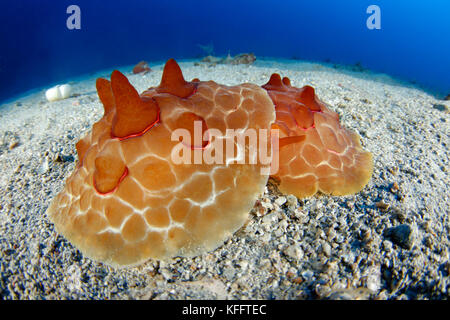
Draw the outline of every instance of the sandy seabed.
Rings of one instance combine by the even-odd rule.
[[[252,65],[210,65],[187,60],[180,64],[186,79],[212,80],[227,85],[249,82],[263,85],[274,71],[289,77],[293,86],[313,85],[318,96],[340,115],[341,124],[359,133],[365,149],[373,153],[375,166],[372,181],[357,195],[343,197],[319,196],[301,200],[279,193],[275,184],[270,181],[249,216],[249,221],[223,245],[214,251],[194,258],[176,258],[165,261],[150,261],[138,267],[117,270],[88,259],[55,231],[45,212],[51,200],[63,187],[65,180],[74,169],[77,159],[75,144],[102,115],[103,109],[95,91],[95,78],[109,76],[112,70],[103,71],[85,78],[72,81],[74,95],[68,99],[51,103],[46,101],[43,89],[0,106],[0,297],[4,299],[311,299],[320,298],[343,299],[448,299],[450,293],[449,158],[449,102],[438,100],[432,95],[410,84],[397,81],[385,75],[344,67],[289,60],[258,60]],[[145,75],[131,75],[131,67],[120,68],[139,92],[159,84],[163,63],[152,64],[152,72]]]

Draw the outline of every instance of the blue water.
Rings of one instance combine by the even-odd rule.
[[[417,83],[435,93],[446,94],[450,92],[450,0],[421,1],[409,0],[348,0],[344,1],[322,0],[309,1],[295,0],[272,1],[264,0],[186,0],[182,1],[120,0],[11,0],[2,2],[0,6],[0,101],[30,90],[101,69],[134,64],[141,60],[164,60],[170,57],[179,58],[192,58],[204,55],[198,44],[213,43],[215,55],[237,54],[244,52],[253,52],[258,56],[294,58],[317,61],[329,60],[336,63],[353,64],[359,62],[365,67]],[[370,4],[377,4],[381,10],[381,30],[369,30],[366,26],[367,15],[366,10]],[[67,15],[66,8],[72,4],[78,5],[81,10],[81,30],[69,30],[66,26]]]

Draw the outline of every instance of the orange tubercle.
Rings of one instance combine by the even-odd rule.
[[[203,140],[203,138],[208,129],[207,125],[204,119],[196,114],[191,112],[187,112],[180,115],[176,120],[177,128],[186,129],[190,133],[191,139],[190,143],[183,142],[186,146],[191,148],[193,150],[203,149],[207,147],[210,142],[208,136],[208,140]],[[201,133],[202,141],[195,141],[194,137],[199,136],[195,132],[195,122],[201,122]]]
[[[107,114],[115,109],[115,102],[112,90],[110,81],[107,80],[102,78],[98,78],[96,82],[96,86],[97,92],[102,103],[104,107],[104,115],[108,115]]]
[[[105,190],[101,191],[97,185],[97,183],[94,176],[93,181],[93,185],[97,193],[103,196],[111,194],[115,192],[118,188],[120,184],[125,178],[128,174],[129,173],[128,168],[126,166],[122,174],[113,188],[109,190]]]
[[[115,103],[115,115],[113,121],[111,134],[113,138],[125,139],[142,135],[155,125],[159,120],[159,108],[156,102],[152,99],[142,99],[134,88],[123,74],[116,70],[111,74],[111,85]]]
[[[189,82],[185,81],[184,77],[180,68],[177,62],[173,59],[169,59],[166,63],[164,68],[162,77],[160,85],[156,89],[158,93],[168,93],[176,96],[182,98],[186,98],[195,93],[196,89],[196,84],[198,84],[198,81]],[[198,80],[197,78],[193,80]]]

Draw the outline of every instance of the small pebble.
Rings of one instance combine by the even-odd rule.
[[[381,201],[379,201],[375,203],[376,207],[382,210],[382,211],[386,211],[390,206],[387,202],[386,204],[382,199]]]
[[[9,146],[10,151],[11,150],[17,147],[18,145],[19,147],[19,142],[17,141],[12,142]]]
[[[300,260],[302,259],[304,254],[302,249],[299,247],[300,246],[295,244],[288,247],[284,250],[284,254],[291,258],[298,260]]]
[[[414,234],[412,229],[410,225],[406,224],[405,224],[400,225],[395,227],[389,228],[385,231],[384,235],[388,238],[394,243],[405,249],[411,249],[414,243]]]
[[[328,257],[332,256],[331,255],[331,247],[327,242],[323,242],[322,245],[322,252]]]
[[[275,203],[281,207],[285,202],[286,204],[287,199],[286,201],[286,197],[282,196],[283,197],[278,197],[275,201]]]
[[[390,190],[394,193],[399,190],[399,186],[397,182],[394,182],[392,185]]]
[[[443,112],[447,112],[449,111],[447,106],[443,104],[434,104],[433,107],[435,109]]]
[[[314,272],[310,270],[307,270],[303,272],[302,271],[301,276],[307,281],[309,281],[314,276]]]

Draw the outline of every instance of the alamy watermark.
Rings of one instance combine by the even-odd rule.
[[[66,27],[70,30],[75,30],[73,29],[80,30],[81,28],[81,10],[79,6],[77,5],[71,5],[67,7],[66,12],[66,13],[71,15],[66,19]]]
[[[375,5],[371,5],[367,8],[366,13],[371,15],[367,18],[366,25],[369,30],[377,29],[381,29],[381,10],[379,6]]]
[[[236,130],[227,128],[225,134],[217,129],[208,129],[203,132],[202,121],[194,121],[194,125],[193,138],[190,131],[183,128],[179,128],[173,131],[171,137],[171,141],[180,141],[172,150],[171,155],[171,159],[174,164],[244,164],[261,165],[260,171],[262,175],[272,175],[278,172],[279,164],[279,129],[240,129]]]
[[[66,27],[70,30],[81,30],[81,8],[77,5],[71,5],[67,7],[66,12],[69,16],[66,21]],[[366,8],[366,13],[371,15],[366,19],[366,25],[369,30],[377,29],[381,29],[381,8],[377,5],[371,5]]]

